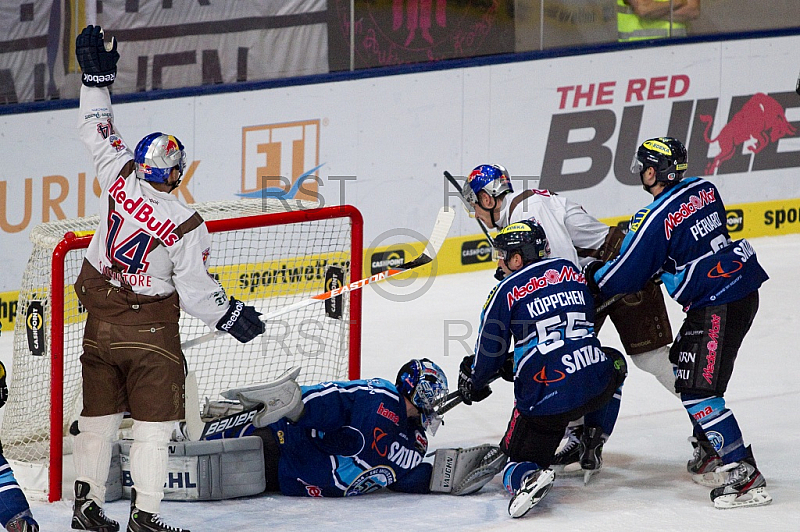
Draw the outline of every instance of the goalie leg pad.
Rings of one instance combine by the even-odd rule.
[[[302,392],[295,380],[299,374],[301,367],[294,367],[274,381],[224,391],[221,395],[227,399],[240,401],[246,409],[259,404],[263,405],[263,409],[253,419],[253,425],[257,428],[264,427],[285,417],[292,421],[297,421],[303,413],[304,405],[302,401]]]
[[[266,488],[263,443],[259,436],[248,436],[240,438],[192,442],[171,442],[168,446],[168,457],[163,500],[221,500],[261,494]],[[122,465],[123,497],[130,498],[131,493],[130,459],[131,441],[120,441],[120,456]],[[139,502],[139,489],[137,485],[137,507]]]
[[[450,493],[454,495],[467,495],[478,491],[501,471],[507,459],[498,446],[486,444],[469,448],[455,448],[437,449],[434,454],[434,462],[430,485],[431,492]]]

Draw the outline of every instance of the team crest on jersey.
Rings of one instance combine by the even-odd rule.
[[[636,213],[631,219],[629,226],[630,231],[636,232],[643,222],[650,211],[650,209],[642,209]]]
[[[391,468],[384,466],[378,466],[362,472],[353,480],[345,491],[344,495],[349,496],[362,495],[368,493],[373,492],[389,485],[396,481],[396,476],[394,472]]]

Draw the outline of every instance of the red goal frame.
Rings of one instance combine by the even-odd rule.
[[[48,501],[53,502],[60,500],[62,496],[63,458],[63,398],[64,346],[63,323],[65,289],[64,282],[65,258],[69,251],[88,247],[92,236],[77,236],[73,233],[67,233],[54,249],[51,270],[51,366],[50,452]],[[349,218],[351,222],[351,253],[350,282],[358,281],[362,277],[363,265],[363,217],[358,209],[350,205],[345,205],[274,213],[218,220],[208,220],[206,224],[210,233],[254,228],[339,218]],[[360,378],[361,354],[361,327],[362,299],[360,290],[355,290],[350,293],[349,362],[348,375],[351,380]]]

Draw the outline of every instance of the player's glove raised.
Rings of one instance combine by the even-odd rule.
[[[265,324],[258,318],[261,314],[253,307],[247,305],[231,296],[228,310],[224,316],[216,323],[216,328],[229,333],[241,343],[247,343],[265,331]]]
[[[76,37],[76,57],[82,71],[82,84],[91,87],[104,87],[110,85],[115,81],[119,56],[116,40],[112,37],[111,43],[104,43],[103,30],[98,26],[89,25]]]
[[[474,402],[478,402],[488,397],[492,392],[491,388],[487,385],[475,391],[472,375],[472,368],[474,360],[474,355],[469,355],[464,358],[461,363],[459,368],[458,383],[458,389],[462,397],[464,404],[470,405]]]

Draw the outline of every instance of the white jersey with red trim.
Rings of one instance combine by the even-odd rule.
[[[126,176],[121,175],[124,166],[133,159],[133,152],[125,143],[116,128],[108,89],[82,86],[80,100],[80,118],[78,127],[82,140],[90,151],[102,191],[99,215],[101,222],[87,250],[86,260],[112,283],[128,287],[136,293],[149,296],[168,296],[177,290],[182,308],[213,328],[229,307],[224,289],[208,272],[205,264],[210,252],[211,238],[201,216],[174,195],[156,190],[149,183],[136,179],[134,171]]]
[[[602,246],[610,227],[590,215],[578,204],[547,190],[531,189],[507,195],[504,200],[497,224],[501,228],[523,220],[533,219],[541,225],[547,235],[552,257],[565,258],[580,268],[592,259],[578,257],[576,248],[597,250]],[[513,205],[514,209],[509,218],[509,211]]]

